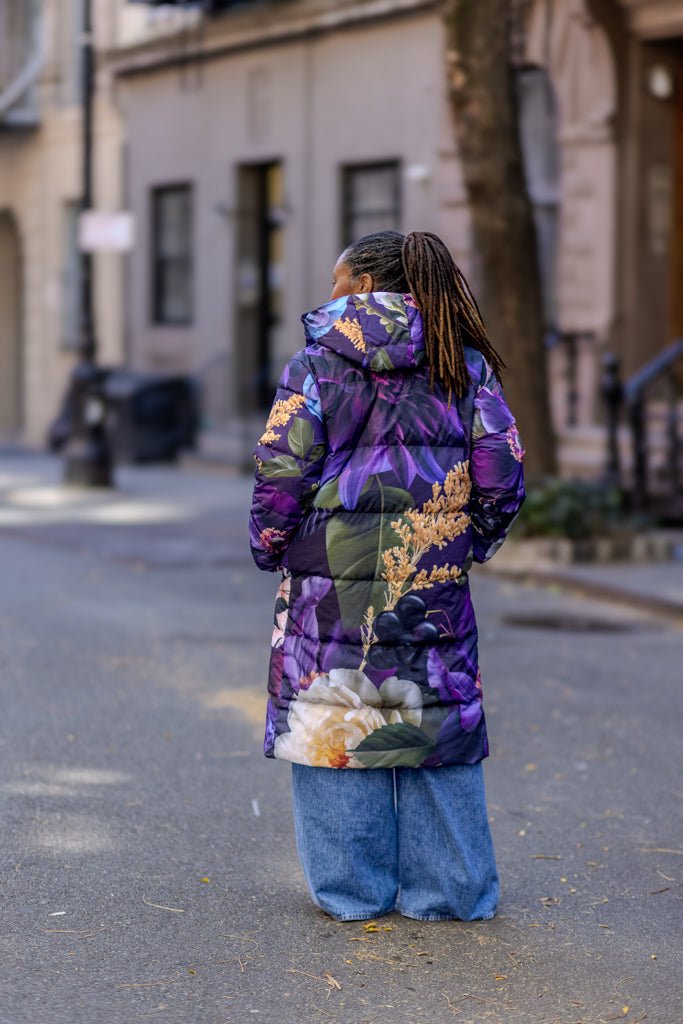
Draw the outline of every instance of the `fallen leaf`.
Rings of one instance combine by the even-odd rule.
[[[257,941],[247,936],[236,935],[228,933],[219,933],[220,937],[226,937],[239,939],[243,941],[247,941],[255,944],[258,949],[259,944]]]
[[[168,907],[163,905],[154,904],[147,900],[145,896],[142,897],[144,903],[149,906],[174,912],[186,912],[181,909]]]
[[[190,974],[195,975],[196,975],[196,970],[192,969],[188,969]]]
[[[331,988],[335,988],[341,991],[341,986],[339,983],[329,972],[325,971],[324,973],[324,977]]]
[[[103,928],[95,930],[83,930],[61,929],[41,929],[42,932],[48,934],[75,934],[85,936],[89,936],[93,935],[98,931],[104,930]]]
[[[201,880],[202,883],[210,883],[210,879],[207,877],[203,878]]]

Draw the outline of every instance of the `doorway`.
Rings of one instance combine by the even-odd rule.
[[[0,212],[0,438],[14,438],[22,427],[22,350],[21,251],[19,236],[13,216],[7,212]]]
[[[283,174],[281,161],[241,165],[238,169],[237,196],[238,221],[237,232],[236,343],[236,401],[239,412],[244,416],[269,409],[273,399],[276,382],[273,378],[273,357],[275,349],[275,336],[282,317],[283,239],[282,217],[283,201]]]
[[[628,357],[625,361],[625,374],[634,373],[683,333],[683,304],[681,284],[683,272],[683,93],[683,40],[643,43],[640,49],[640,74],[642,85],[638,95],[638,151],[639,155],[637,247],[633,270],[633,290],[635,297]]]

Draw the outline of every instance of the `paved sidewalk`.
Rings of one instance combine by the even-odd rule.
[[[237,564],[249,558],[245,516],[252,485],[250,478],[224,472],[196,471],[168,465],[117,468],[115,489],[84,489],[62,485],[62,460],[42,453],[3,454],[0,448],[0,530],[19,530],[35,543],[46,543],[73,550],[88,550],[115,561],[174,567]]]
[[[482,571],[518,581],[559,587],[589,597],[614,603],[683,623],[683,562],[677,560],[639,564],[623,562],[561,566],[513,566],[503,563],[499,565],[494,558]]]
[[[96,546],[102,555],[134,562],[137,553],[158,564],[217,564],[238,561],[244,556],[245,534],[241,524],[235,529],[234,512],[247,506],[252,484],[251,478],[223,465],[213,469],[193,460],[188,465],[119,467],[116,472],[116,489],[109,491],[62,487],[62,460],[45,454],[19,451],[5,455],[0,447],[0,527],[25,527],[35,539],[57,539],[63,546],[79,548]],[[683,558],[664,562],[610,562],[564,565],[507,558],[511,545],[507,545],[502,557],[497,557],[479,571],[523,582],[556,587],[683,622]],[[683,531],[674,547],[683,557]],[[191,520],[195,527],[190,538],[184,526]],[[150,537],[149,525],[156,526]]]
[[[77,491],[60,486],[60,461],[41,455],[0,455],[0,809],[0,890],[4,915],[0,944],[0,1024],[241,1024],[252,1019],[285,1024],[539,1024],[682,1024],[681,924],[682,635],[669,619],[654,620],[639,608],[591,599],[569,575],[562,586],[519,583],[485,567],[472,573],[492,757],[486,763],[488,806],[502,886],[500,910],[492,921],[421,923],[393,913],[379,921],[336,924],[312,906],[297,858],[292,819],[289,765],[262,757],[265,688],[276,579],[254,569],[245,531],[252,481],[230,473],[156,467],[121,469],[116,491]],[[599,566],[599,579],[631,581],[630,567]],[[655,589],[670,566],[637,566],[637,572],[652,570]]]

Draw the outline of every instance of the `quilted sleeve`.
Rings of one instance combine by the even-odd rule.
[[[249,529],[252,555],[259,568],[270,571],[280,569],[288,546],[306,513],[307,507],[319,481],[327,447],[318,386],[305,353],[299,353],[290,362],[283,373],[265,429],[253,455],[257,463]]]
[[[524,453],[514,419],[504,399],[501,387],[491,370],[485,362],[484,379],[475,397],[470,470],[472,485],[470,512],[473,534],[473,555],[476,562],[486,562],[500,547],[525,498],[523,467]]]

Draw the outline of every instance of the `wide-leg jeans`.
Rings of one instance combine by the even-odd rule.
[[[376,918],[395,909],[407,917],[425,921],[452,919],[470,920],[491,918],[495,912],[500,890],[488,819],[481,764],[449,766],[427,769],[329,769],[293,764],[293,800],[297,844],[306,881],[315,904],[338,921]]]

